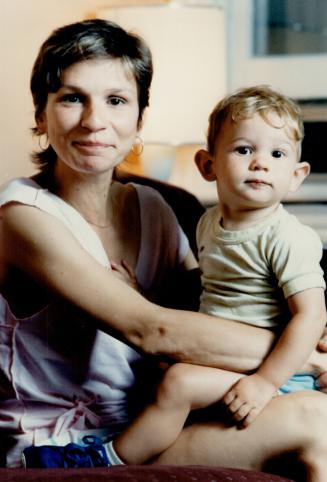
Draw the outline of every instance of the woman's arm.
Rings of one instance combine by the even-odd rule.
[[[51,293],[64,299],[94,318],[98,327],[144,353],[196,364],[215,366],[235,371],[245,372],[256,369],[271,348],[274,341],[274,335],[267,330],[247,326],[197,313],[162,308],[149,302],[138,293],[116,277],[114,273],[102,266],[85,251],[74,237],[60,221],[36,208],[18,204],[12,204],[4,207],[3,233],[4,261],[8,267],[13,266],[27,273]]]

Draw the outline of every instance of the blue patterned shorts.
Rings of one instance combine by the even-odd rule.
[[[278,390],[278,394],[281,395],[294,392],[305,390],[317,390],[316,383],[316,379],[312,375],[304,374],[295,374]]]

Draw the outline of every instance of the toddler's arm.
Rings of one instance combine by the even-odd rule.
[[[314,288],[305,290],[290,297],[288,303],[292,317],[272,351],[258,369],[256,373],[238,381],[225,396],[223,400],[237,422],[243,420],[243,426],[248,426],[257,416],[274,395],[280,386],[291,376],[303,366],[318,342],[326,322],[326,311],[323,288]]]

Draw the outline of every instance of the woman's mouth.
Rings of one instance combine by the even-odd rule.
[[[76,145],[83,147],[100,148],[106,148],[112,146],[109,144],[97,141],[74,141],[73,144]]]
[[[113,145],[107,143],[96,141],[74,141],[73,144],[78,150],[88,153],[96,153],[99,151],[105,150],[113,147]]]

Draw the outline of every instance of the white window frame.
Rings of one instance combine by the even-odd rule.
[[[268,84],[280,90],[285,94],[299,99],[308,98],[327,98],[327,55],[323,54],[254,56],[252,50],[253,27],[252,22],[254,4],[253,0],[230,0],[225,3],[227,13],[227,33],[228,87],[231,91],[241,87],[258,84]]]

